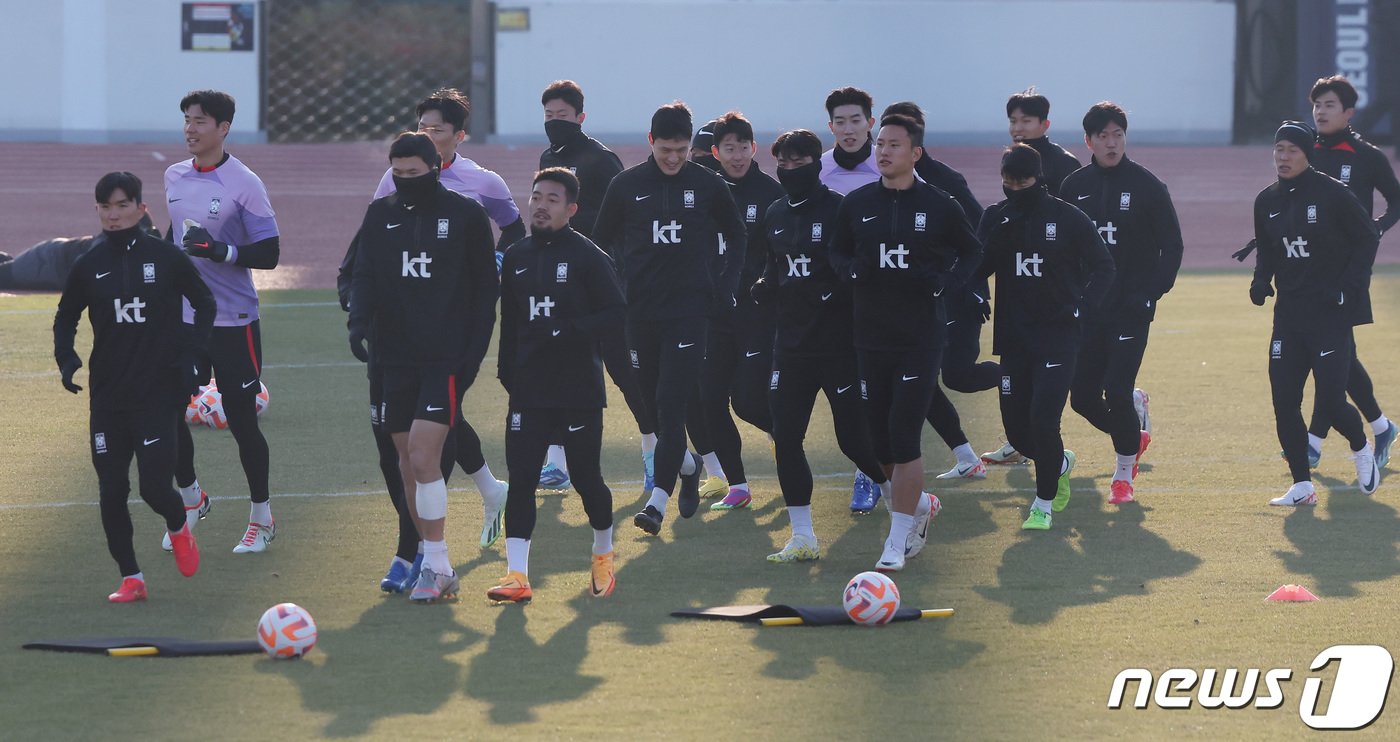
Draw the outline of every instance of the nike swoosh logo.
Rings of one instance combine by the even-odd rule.
[[[1006,224],[1010,221],[1009,217],[1004,217],[1001,223],[1002,224]]]
[[[918,375],[910,376],[906,375],[902,375],[902,381],[908,381],[918,379],[919,377]]]
[[[1282,212],[1277,212],[1273,213],[1270,213],[1269,216],[1270,219],[1277,217]]]
[[[862,223],[864,223],[875,219],[878,218],[878,215],[874,216],[864,217],[862,219]]]
[[[761,354],[761,352],[746,352],[744,357],[748,358],[756,356]]]
[[[1119,341],[1125,341],[1135,339],[1135,336],[1123,336],[1121,334],[1118,338]]]
[[[143,445],[148,446],[160,441],[162,438],[157,438],[153,439],[143,439]]]
[[[111,273],[112,272],[102,272],[104,273],[100,273],[96,274],[96,279],[101,279],[105,277]]]
[[[572,426],[568,426],[568,432],[577,432],[584,429],[587,426],[574,426],[570,425]]]
[[[242,384],[241,387],[244,389],[250,388],[254,384],[258,383],[257,379],[252,380]]]
[[[175,203],[180,201],[184,199],[182,198],[175,198],[173,199],[169,199],[168,203]]]
[[[528,268],[520,268],[515,270],[515,275],[519,275],[528,270]]]
[[[1088,198],[1093,194],[1087,194],[1085,195],[1080,195],[1076,197],[1076,200],[1083,200]]]
[[[399,227],[402,226],[402,222],[397,224],[386,224],[386,229],[394,229]]]
[[[949,326],[955,323],[957,321],[955,320],[950,320],[946,322],[945,321],[945,326]]]
[[[431,412],[440,411],[445,408],[440,407],[436,407],[429,405],[426,407],[426,411]]]
[[[780,234],[784,231],[786,231],[783,229],[778,229],[774,231],[774,235]]]
[[[1064,364],[1060,363],[1047,363],[1045,364],[1045,368],[1048,369],[1060,367]]]
[[[559,335],[561,331],[557,329],[552,331],[552,336],[556,336],[555,337],[559,336]]]
[[[1319,353],[1320,357],[1325,357],[1331,354],[1337,352],[1334,350],[1330,350],[1326,351],[1323,351]]]
[[[677,347],[680,349],[685,349],[691,347],[695,345],[695,343],[679,343]]]
[[[821,301],[825,302],[826,301],[833,296],[833,293],[826,293],[821,296]]]
[[[635,197],[635,201],[641,201],[651,197],[650,193],[647,195],[641,196],[637,196]]]
[[[1072,313],[1074,318],[1078,318],[1080,315],[1079,311],[1076,307]]]
[[[838,387],[837,394],[841,394],[850,389],[853,385],[849,385],[842,387]]]

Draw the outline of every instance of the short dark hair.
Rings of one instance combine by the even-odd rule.
[[[902,114],[890,114],[882,117],[880,121],[880,127],[896,126],[904,129],[910,138],[912,147],[923,147],[924,133],[924,127],[912,117]]]
[[[101,204],[107,203],[115,191],[119,189],[123,191],[128,198],[138,204],[142,202],[142,182],[137,176],[130,172],[124,171],[115,171],[106,174],[100,178],[95,187],[95,193],[96,203]]]
[[[548,181],[560,184],[565,189],[566,203],[577,203],[580,186],[576,175],[566,168],[562,167],[550,167],[537,172],[532,182],[532,186],[542,181]]]
[[[1025,90],[1011,95],[1008,99],[1006,105],[1006,113],[1009,119],[1017,109],[1024,115],[1040,119],[1042,122],[1048,118],[1051,107],[1047,97],[1037,92],[1034,85]]]
[[[182,98],[180,105],[181,112],[186,113],[191,106],[198,105],[205,114],[213,118],[216,123],[232,123],[235,112],[235,102],[232,96],[222,91],[210,90],[197,90],[189,93]]]
[[[810,156],[815,161],[819,161],[822,155],[823,147],[821,140],[815,133],[805,129],[797,129],[780,134],[771,146],[771,154],[776,158],[784,156],[793,157]]]
[[[439,167],[441,163],[441,157],[428,134],[406,131],[399,134],[392,143],[389,152],[389,159],[420,157],[430,168]]]
[[[442,88],[432,93],[418,104],[416,108],[416,116],[420,119],[425,112],[434,110],[439,112],[445,122],[451,124],[456,132],[465,129],[471,110],[470,102],[465,94],[454,88]]]
[[[573,108],[576,114],[584,112],[584,95],[580,86],[572,80],[559,80],[551,83],[544,91],[541,98],[541,106],[545,105],[554,100],[559,100]]]
[[[922,109],[917,103],[910,101],[901,101],[890,104],[886,107],[882,114],[882,118],[894,114],[900,114],[911,117],[922,126],[926,123],[925,115]]]
[[[835,108],[846,105],[856,105],[860,106],[866,118],[872,117],[873,99],[870,94],[858,88],[847,86],[831,91],[826,99],[825,104],[829,119],[833,117]]]
[[[1102,131],[1111,123],[1116,123],[1126,132],[1128,128],[1127,116],[1124,110],[1118,105],[1110,101],[1101,101],[1090,108],[1083,118],[1083,126],[1086,136],[1093,136]]]
[[[692,113],[684,102],[677,100],[657,108],[652,117],[649,132],[653,139],[678,140],[683,139],[689,142],[693,134],[693,126]]]
[[[740,112],[731,111],[716,119],[713,134],[713,141],[715,146],[719,145],[727,135],[734,135],[739,142],[754,142],[754,131],[751,123]]]
[[[1029,178],[1039,178],[1042,174],[1042,163],[1040,153],[1032,147],[1023,143],[1017,143],[1003,150],[1001,162],[1001,175],[1018,180]]]
[[[1314,102],[1322,95],[1328,92],[1332,92],[1336,94],[1345,109],[1355,108],[1359,99],[1359,95],[1353,84],[1344,75],[1335,75],[1318,79],[1311,88],[1309,99]]]

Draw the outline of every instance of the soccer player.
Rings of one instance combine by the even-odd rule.
[[[1259,246],[1249,296],[1258,307],[1277,292],[1270,352],[1269,375],[1278,436],[1294,482],[1284,495],[1269,501],[1274,506],[1316,505],[1317,499],[1309,468],[1306,431],[1301,410],[1303,389],[1309,372],[1313,375],[1317,404],[1330,422],[1350,443],[1361,491],[1369,496],[1378,488],[1380,475],[1371,443],[1367,440],[1360,415],[1346,400],[1347,375],[1354,354],[1353,327],[1372,322],[1369,294],[1370,273],[1380,235],[1369,216],[1348,187],[1310,167],[1309,157],[1314,151],[1315,133],[1305,124],[1288,120],[1276,131],[1274,159],[1278,180],[1257,194],[1254,207],[1255,242]]]
[[[534,473],[550,441],[558,434],[564,438],[573,484],[579,493],[593,533],[590,594],[596,598],[610,595],[615,585],[612,497],[600,471],[605,398],[600,340],[624,321],[626,309],[611,261],[596,245],[568,225],[576,212],[581,183],[567,169],[556,167],[536,173],[529,203],[532,235],[512,246],[504,260],[501,287],[501,336],[498,357],[498,378],[510,396],[506,430],[506,452],[511,484],[505,512],[507,576],[486,592],[489,599],[504,602],[528,602],[533,597],[529,581],[529,551],[536,518]]]
[[[280,257],[279,230],[264,184],[248,167],[225,150],[224,144],[235,114],[235,100],[225,92],[199,89],[181,99],[186,147],[192,158],[170,166],[163,175],[173,240],[181,243],[213,293],[218,307],[201,370],[218,378],[222,401],[248,485],[251,502],[248,526],[233,553],[264,552],[277,533],[270,506],[268,444],[257,424],[256,397],[261,388],[262,355],[258,297],[251,271],[275,269]],[[183,416],[177,425],[178,453],[175,478],[191,524],[208,514],[210,500],[198,483],[194,462],[194,442]],[[193,322],[192,308],[186,308],[185,324]],[[167,534],[162,547],[172,548]]]
[[[854,339],[876,456],[893,481],[890,531],[876,569],[888,572],[902,570],[907,556],[917,555],[925,544],[929,522],[940,506],[935,496],[922,492],[923,463],[920,442],[923,421],[936,385],[944,339],[944,312],[939,296],[945,288],[955,289],[969,281],[979,259],[980,246],[957,203],[944,192],[915,178],[914,166],[923,153],[923,128],[912,117],[896,114],[882,118],[874,154],[882,178],[847,195],[838,212],[830,251],[834,269],[853,283]]]
[[[352,352],[361,362],[371,360],[364,341],[373,329],[373,358],[383,371],[382,417],[397,449],[406,502],[423,542],[424,561],[409,599],[427,602],[456,595],[460,583],[450,560],[445,535],[447,491],[442,470],[443,449],[463,394],[474,380],[494,330],[497,283],[488,215],[479,203],[444,187],[439,180],[440,155],[427,133],[402,133],[389,148],[395,193],[371,202],[361,226],[350,301],[349,335]]]
[[[780,135],[770,149],[778,164],[777,176],[787,196],[771,203],[762,221],[766,248],[764,276],[751,287],[753,298],[776,313],[776,334],[769,397],[772,412],[774,449],[780,485],[792,533],[782,550],[768,556],[769,562],[782,563],[820,559],[821,550],[814,530],[811,506],[813,482],[803,443],[818,390],[824,393],[831,409],[833,428],[839,448],[866,476],[888,491],[890,483],[874,452],[860,394],[860,382],[853,343],[852,290],[833,270],[828,251],[835,219],[843,197],[821,183],[821,142],[815,133],[800,129]]]
[[[71,238],[53,238],[36,244],[13,257],[0,251],[0,290],[13,290],[60,291],[65,287],[67,277],[77,259],[90,249],[95,239],[93,235]],[[149,213],[143,213],[138,224],[140,228],[158,237],[159,233],[154,227]]]
[[[1159,299],[1172,288],[1182,259],[1183,244],[1177,216],[1166,186],[1145,168],[1126,157],[1128,116],[1119,105],[1105,101],[1094,105],[1082,119],[1086,144],[1093,153],[1091,164],[1071,174],[1061,183],[1060,196],[1092,218],[1115,261],[1116,277],[1100,311],[1086,323],[1071,389],[1071,407],[1098,429],[1110,435],[1117,458],[1109,501],[1112,505],[1133,502],[1137,464],[1151,440],[1145,409],[1146,394],[1134,389]]]
[[[679,476],[678,510],[684,519],[693,516],[699,505],[699,459],[685,450],[686,404],[697,383],[706,348],[707,317],[717,306],[733,306],[746,244],[746,230],[728,188],[716,174],[686,159],[692,134],[691,111],[681,102],[661,106],[653,115],[648,138],[653,153],[646,161],[623,172],[613,179],[604,198],[593,238],[614,259],[627,301],[627,335],[642,392],[656,416],[657,445],[654,486],[644,509],[634,517],[634,525],[653,536],[659,533],[668,500]]]
[[[1071,496],[1069,479],[1076,457],[1064,448],[1060,425],[1075,369],[1083,322],[1091,318],[1112,283],[1115,270],[1113,260],[1093,224],[1080,210],[1050,195],[1038,150],[1019,142],[1003,152],[1001,171],[1006,199],[988,208],[978,232],[985,245],[978,277],[995,276],[997,296],[992,351],[1001,357],[1000,410],[1010,445],[1035,462],[1036,495],[1022,529],[1049,530],[1053,511],[1062,511]]]
[[[1025,143],[1040,153],[1045,185],[1052,196],[1058,196],[1060,186],[1066,176],[1082,167],[1078,158],[1061,146],[1049,140],[1047,134],[1051,124],[1049,117],[1050,102],[1032,86],[1024,91],[1010,95],[1005,106],[1012,143]]]
[[[550,144],[540,155],[540,170],[563,166],[579,179],[578,210],[570,220],[570,228],[586,237],[591,234],[599,206],[610,182],[623,168],[620,159],[601,143],[583,133],[581,127],[586,117],[583,91],[574,81],[565,80],[552,83],[543,93],[544,125]],[[621,391],[641,433],[644,482],[652,480],[656,435],[628,357],[624,330],[620,322],[613,332],[605,333],[601,341],[605,367],[616,385]],[[549,447],[546,462],[539,475],[539,486],[544,489],[566,489],[571,485],[564,448],[556,442]],[[644,485],[644,493],[649,496],[652,487]]]
[[[720,167],[718,160],[713,153],[715,139],[713,134],[718,120],[711,120],[698,129],[695,133],[690,146],[689,159],[694,162],[712,171],[718,171]]]
[[[201,558],[180,497],[171,487],[176,455],[175,423],[200,383],[198,365],[214,323],[215,299],[199,273],[180,250],[138,226],[147,212],[140,179],[127,171],[104,174],[95,187],[96,208],[103,231],[68,274],[54,320],[54,352],[64,388],[75,395],[83,389],[72,379],[82,363],[74,348],[77,325],[85,309],[93,329],[93,348],[89,357],[90,419],[93,464],[98,476],[101,518],[109,549],[123,577],[118,590],[107,597],[112,602],[130,602],[147,599],[146,579],[138,564],[132,541],[132,522],[128,508],[130,459],[137,458],[140,497],[165,520],[178,570],[187,577],[196,573]],[[192,310],[193,326],[183,328],[184,301]]]
[[[1312,167],[1340,181],[1351,189],[1368,215],[1373,215],[1375,191],[1379,191],[1386,202],[1386,210],[1375,222],[1380,233],[1386,233],[1400,218],[1400,185],[1387,157],[1376,147],[1362,138],[1350,125],[1358,98],[1357,90],[1343,75],[1319,79],[1312,88],[1310,95],[1318,137],[1311,155]],[[1375,434],[1375,454],[1378,467],[1385,468],[1397,434],[1397,426],[1384,415],[1376,399],[1372,380],[1358,358],[1353,358],[1347,378],[1347,393]],[[1308,458],[1314,468],[1321,457],[1322,440],[1326,438],[1330,424],[1320,407],[1315,403],[1309,430]]]
[[[742,440],[729,409],[732,400],[733,413],[765,433],[771,432],[772,422],[768,398],[770,376],[773,366],[775,319],[772,306],[759,306],[743,288],[751,286],[762,275],[768,253],[761,221],[769,206],[784,195],[778,182],[762,172],[753,159],[757,149],[752,124],[739,112],[730,112],[716,120],[713,153],[720,165],[719,174],[729,188],[745,224],[747,246],[735,307],[720,306],[710,318],[708,340],[700,386],[701,411],[719,464],[726,475],[727,493],[710,509],[724,511],[748,507],[752,500],[742,460]]]

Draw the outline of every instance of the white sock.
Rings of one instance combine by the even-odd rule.
[[[1314,450],[1321,451],[1322,449],[1324,439],[1310,433],[1308,435],[1309,446]]]
[[[905,543],[913,528],[915,519],[913,515],[909,515],[896,512],[892,512],[889,533],[889,541],[895,543]]]
[[[979,458],[969,443],[965,443],[953,449],[953,453],[958,463],[963,464],[974,464],[978,462]]]
[[[815,540],[811,508],[810,506],[790,506],[786,508],[790,521],[793,536],[804,536]]]
[[[446,541],[437,541],[423,540],[424,566],[430,568],[435,572],[442,575],[448,575],[453,574],[453,568],[449,556]]]
[[[1036,497],[1031,506],[1032,509],[1045,513],[1051,513],[1053,500],[1048,500]]]
[[[567,473],[568,470],[565,452],[562,445],[550,445],[547,454],[547,462],[550,464]]]
[[[889,510],[893,495],[892,492],[892,480],[886,480],[886,482],[877,485],[881,491],[882,499],[886,505],[886,509]]]
[[[665,491],[658,487],[654,487],[651,495],[646,504],[654,508],[664,516],[667,504],[669,497]]]
[[[1386,432],[1389,428],[1390,422],[1384,414],[1383,414],[1375,420],[1370,422],[1371,427],[1374,435],[1378,436]]]
[[[642,434],[641,439],[641,447],[643,454],[653,454],[657,445],[657,436],[654,434]]]
[[[592,553],[595,555],[603,555],[613,551],[613,527],[601,530],[593,529],[593,538],[594,540]]]
[[[497,488],[496,480],[488,465],[484,465],[479,470],[470,474],[479,492],[483,493],[493,491]]]
[[[916,505],[915,514],[916,518],[922,517],[928,513],[932,507],[932,502],[930,497],[925,493],[921,492]]]
[[[1113,477],[1113,481],[1133,481],[1132,472],[1136,459],[1136,455],[1127,455],[1117,454],[1117,466]]]
[[[250,521],[266,526],[272,524],[273,520],[270,508],[270,501],[266,501],[259,503],[251,503],[250,514]]]
[[[710,476],[717,477],[721,479],[727,479],[717,456],[713,451],[702,456],[706,469]]]
[[[403,559],[401,557],[395,556],[391,561],[391,567],[395,564],[402,564],[406,568],[411,568],[412,565],[411,562]]]
[[[135,579],[140,581],[144,583],[144,573],[139,571],[132,575],[124,575],[122,579]]]
[[[514,538],[507,537],[506,542],[506,548],[508,567],[508,571],[521,573],[528,576],[530,539]]]
[[[186,508],[192,508],[198,506],[201,501],[201,489],[197,480],[187,487],[177,487]]]
[[[739,490],[745,493],[750,493],[749,487],[746,482],[741,482],[739,483],[734,483],[730,485],[730,490]]]
[[[688,476],[694,474],[697,470],[697,464],[695,455],[687,451],[683,455],[682,463],[679,470],[680,474]]]
[[[420,540],[418,543],[417,555],[425,555],[425,550],[424,541]]]

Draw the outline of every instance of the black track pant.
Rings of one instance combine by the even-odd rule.
[[[1077,333],[1073,328],[1039,333],[1023,340],[1019,347],[1008,348],[1001,356],[1000,408],[1003,427],[1010,443],[1017,451],[1034,460],[1037,498],[1049,500],[1055,498],[1064,450],[1061,429],[1062,414],[1075,376],[1076,359],[1083,356],[1077,352]]]
[[[968,439],[962,429],[960,417],[951,400],[939,385],[935,385],[930,404],[926,412],[926,419],[950,450],[967,443]]]
[[[921,440],[922,428],[936,388],[941,354],[941,337],[931,349],[888,352],[884,351],[857,350],[857,360],[873,446],[877,459],[883,464],[899,464],[911,462],[921,457]]]
[[[606,370],[615,385],[621,392],[638,428],[639,434],[646,435],[655,433],[654,414],[649,410],[643,397],[632,365],[624,331],[620,326],[614,332],[610,332],[600,342],[600,353]],[[551,445],[562,445],[562,437],[552,441]]]
[[[1346,392],[1366,423],[1375,420],[1383,414],[1375,395],[1373,381],[1357,357],[1353,354],[1347,378]],[[1324,439],[1332,426],[1329,418],[1323,413],[1315,398],[1311,421],[1308,432]]]
[[[813,485],[812,474],[803,445],[817,393],[823,391],[830,406],[833,426],[838,446],[844,455],[877,484],[888,480],[875,455],[869,432],[869,423],[860,394],[860,385],[855,356],[848,351],[841,355],[823,357],[793,356],[777,353],[770,379],[770,400],[777,472],[785,504],[789,506],[806,506],[811,504]]]
[[[1133,405],[1133,392],[1148,340],[1150,320],[1121,326],[1116,323],[1097,323],[1085,328],[1080,347],[1070,397],[1072,408],[1097,429],[1110,435],[1115,452],[1120,455],[1136,455],[1140,446],[1140,423]]]
[[[1347,378],[1354,351],[1352,328],[1342,323],[1325,323],[1321,326],[1308,329],[1288,329],[1275,327],[1270,344],[1269,376],[1278,437],[1294,481],[1303,482],[1311,479],[1307,455],[1307,433],[1301,410],[1304,386],[1310,372],[1314,380],[1315,405],[1348,441],[1353,451],[1360,450],[1367,441],[1360,415],[1346,400]]]
[[[151,509],[165,519],[167,529],[173,533],[185,527],[185,513],[182,498],[171,486],[177,448],[176,421],[183,420],[184,408],[131,411],[93,410],[90,415],[91,453],[99,484],[100,515],[109,550],[124,577],[140,572],[133,546],[133,526],[127,503],[130,492],[129,470],[134,455],[137,461],[139,494]]]
[[[702,317],[653,320],[629,314],[627,329],[629,345],[634,356],[634,366],[643,397],[655,413],[658,442],[654,462],[654,485],[670,495],[673,491],[686,449],[685,443],[687,404],[696,390],[705,353],[707,321]]]
[[[613,525],[611,493],[601,474],[602,410],[529,409],[511,410],[507,416],[505,446],[510,482],[505,513],[505,531],[508,538],[531,538],[536,522],[536,492],[539,474],[539,464],[552,440],[562,439],[572,486],[579,493],[591,527],[596,530],[605,530]]]
[[[221,395],[223,408],[232,434],[236,442],[252,502],[260,503],[269,501],[269,446],[259,428],[256,411],[256,397],[260,390],[260,371],[262,363],[259,322],[255,321],[248,325],[233,327],[214,327],[208,344],[207,363]],[[196,479],[194,443],[187,423],[181,417],[177,425],[178,451],[175,473],[176,483],[183,487],[191,485]]]
[[[948,389],[958,392],[968,394],[995,388],[999,383],[1002,373],[996,361],[977,361],[981,351],[980,340],[983,319],[977,307],[966,303],[954,306],[951,302],[947,308],[946,341],[942,363],[942,382]]]
[[[726,326],[712,320],[700,383],[699,402],[704,428],[730,484],[735,485],[747,482],[742,459],[742,439],[730,411],[731,401],[734,414],[764,432],[771,432],[772,422],[768,399],[768,384],[772,363],[774,330],[771,320],[755,311],[733,321]]]

